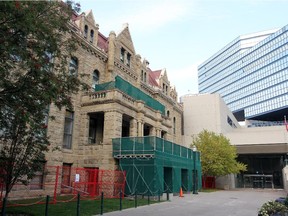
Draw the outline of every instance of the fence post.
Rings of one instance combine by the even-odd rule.
[[[150,205],[150,194],[148,192],[148,205]]]
[[[137,193],[135,189],[135,208],[137,208]]]
[[[57,192],[58,184],[59,170],[59,166],[57,166],[56,171],[56,175],[55,179],[56,177],[55,182],[54,191],[53,204],[56,204],[56,200]]]
[[[101,192],[101,202],[100,211],[100,215],[103,215],[104,201],[104,192]]]
[[[45,213],[45,216],[48,216],[48,210],[49,198],[50,198],[48,194],[46,197]]]
[[[167,201],[169,201],[169,191],[167,191]]]
[[[158,191],[158,202],[160,202],[160,188]]]
[[[4,196],[2,206],[2,211],[1,216],[6,216],[6,199]]]
[[[80,216],[80,193],[78,193],[77,198],[77,216]]]
[[[120,211],[122,211],[122,190],[120,190]]]

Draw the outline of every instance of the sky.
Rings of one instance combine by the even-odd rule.
[[[151,70],[157,70],[166,68],[167,74],[171,85],[175,86],[179,97],[189,93],[194,94],[198,93],[198,78],[197,66],[206,60],[234,39],[241,35],[277,28],[281,28],[288,24],[288,0],[81,0],[76,2],[80,2],[81,6],[82,12],[92,9],[96,23],[99,24],[99,31],[107,37],[110,31],[114,31],[116,34],[122,30],[123,24],[128,23],[130,32],[136,53],[149,61]]]

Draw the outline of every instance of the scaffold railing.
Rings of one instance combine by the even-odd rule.
[[[193,151],[192,149],[179,145],[161,138],[154,136],[147,136],[143,137],[127,137],[117,138],[113,139],[113,154],[114,158],[145,157],[154,157],[155,151],[177,156],[184,158],[188,158],[192,159],[193,155],[192,153]]]

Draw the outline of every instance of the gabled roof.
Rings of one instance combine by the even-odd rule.
[[[85,11],[85,16],[88,21],[95,26],[95,22],[93,13],[91,9],[89,10],[86,12]]]
[[[124,23],[126,24],[123,24],[121,31],[118,33],[116,37],[118,41],[123,43],[130,51],[131,52],[134,54],[135,54],[135,50],[132,39],[129,29],[129,27],[128,23]]]

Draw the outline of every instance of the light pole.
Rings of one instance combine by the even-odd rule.
[[[197,183],[198,185],[197,177],[196,162],[197,149],[196,146],[193,146],[193,150],[192,148],[193,152],[193,194],[198,194],[198,192],[197,187],[198,189]]]

